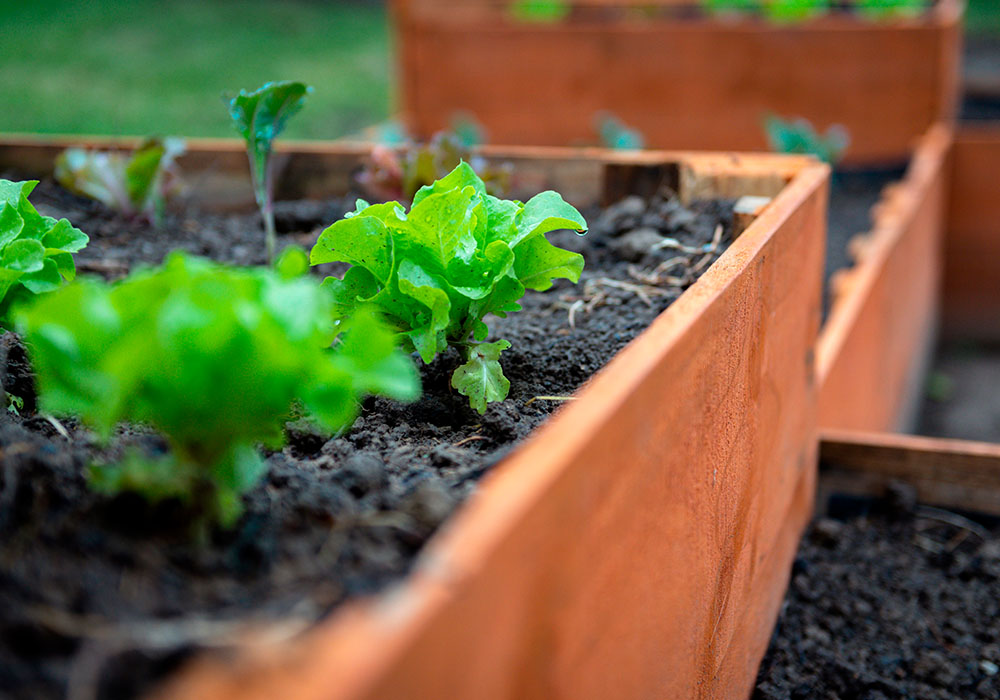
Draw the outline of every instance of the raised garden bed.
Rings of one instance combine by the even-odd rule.
[[[856,265],[834,277],[831,310],[822,330],[817,352],[821,427],[834,429],[893,430],[912,423],[918,406],[923,376],[936,339],[942,258],[942,244],[949,183],[947,167],[952,135],[945,126],[936,126],[920,141],[902,183],[887,190],[873,213],[873,230],[856,238],[852,245]]]
[[[874,211],[874,229],[851,244],[857,264],[834,279],[832,308],[819,342],[820,424],[825,429],[895,430],[915,428],[924,398],[925,378],[940,333],[945,349],[978,343],[987,359],[1000,336],[996,320],[1000,315],[994,290],[1000,287],[998,208],[992,185],[1000,151],[1000,131],[996,127],[964,125],[954,135],[941,125],[925,135],[902,182],[889,190]]]
[[[606,152],[523,149],[486,152],[487,157],[512,162],[522,190],[556,189],[578,206],[591,207],[632,194],[650,198],[666,183],[685,200],[756,195],[774,198],[702,276],[653,320],[630,342],[552,418],[507,456],[488,444],[502,431],[521,436],[522,416],[551,411],[519,393],[453,442],[420,445],[410,456],[431,463],[440,479],[462,475],[455,454],[480,452],[480,473],[499,460],[470,498],[424,548],[405,579],[373,597],[352,600],[306,631],[288,638],[288,619],[240,633],[241,643],[227,654],[202,656],[159,690],[158,697],[366,698],[460,696],[486,698],[565,696],[579,698],[662,693],[678,697],[746,695],[770,633],[798,537],[810,513],[814,483],[815,435],[813,346],[819,323],[826,169],[805,158],[647,153],[622,156]],[[342,196],[367,149],[292,145],[285,150],[281,198]],[[250,199],[241,144],[194,142],[180,165],[201,183],[192,206],[246,204]],[[44,171],[62,144],[8,139],[0,147],[0,170]],[[344,473],[342,445],[335,444],[302,475],[295,469],[302,443],[270,458],[278,482],[316,479],[323,459]],[[424,493],[409,516],[426,515],[431,531],[448,509]],[[568,355],[583,368],[566,368],[572,385],[603,363],[583,352]],[[97,654],[108,627],[86,617],[82,628],[97,630]],[[586,332],[582,316],[578,327],[539,332],[551,341],[565,330]],[[392,478],[409,469],[409,457],[399,455]],[[539,355],[566,353],[553,341]],[[534,359],[525,358],[525,381],[530,381]],[[67,629],[62,616],[49,627]]]
[[[962,0],[938,0],[930,11],[909,20],[871,22],[845,13],[779,26],[759,19],[709,18],[691,2],[685,11],[653,15],[631,12],[636,6],[672,8],[684,3],[586,2],[562,21],[525,23],[511,19],[508,2],[493,0],[465,3],[459,9],[441,0],[394,0],[392,7],[397,30],[399,99],[405,123],[422,138],[448,125],[457,111],[470,113],[485,126],[491,142],[570,146],[596,141],[595,116],[607,109],[644,134],[648,147],[764,151],[768,147],[761,121],[766,113],[806,117],[822,128],[839,122],[851,134],[848,163],[891,163],[908,156],[914,141],[937,121],[950,121],[955,115],[959,84]],[[518,109],[517,105],[545,104],[544,110]]]
[[[841,697],[955,699],[996,697],[1000,690],[1000,629],[996,624],[1000,574],[1000,447],[995,445],[870,433],[828,432],[821,447],[819,517],[808,530],[796,559],[789,594],[757,682],[754,699]]]

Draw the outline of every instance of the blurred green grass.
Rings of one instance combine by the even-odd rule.
[[[1000,0],[968,0],[966,16],[967,31],[972,34],[1000,36]]]
[[[389,113],[389,51],[385,9],[376,3],[359,4],[314,0],[39,0],[35,2],[0,0],[0,131],[17,132],[133,135],[234,136],[220,94],[255,88],[267,80],[295,79],[316,87],[303,112],[290,122],[286,134],[290,138],[335,138],[386,118]]]
[[[302,113],[290,122],[286,135],[291,138],[336,138],[383,120],[391,113],[389,39],[384,7],[378,2],[356,3],[330,0],[38,0],[0,0],[0,132],[66,133],[128,135],[173,134],[188,136],[233,136],[219,95],[243,88],[252,89],[269,80],[300,79],[317,88]],[[1000,36],[1000,0],[968,0],[967,23],[970,33]]]

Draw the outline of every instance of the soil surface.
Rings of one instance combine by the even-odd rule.
[[[880,169],[845,171],[837,171],[831,180],[825,270],[825,281],[823,293],[824,317],[829,312],[830,298],[830,279],[837,270],[851,267],[854,263],[848,251],[848,242],[856,235],[869,232],[872,226],[871,209],[880,199],[884,188],[889,184],[901,180],[905,169],[901,166]]]
[[[72,419],[54,421],[33,412],[33,381],[23,348],[12,333],[1,336],[0,367],[4,389],[25,399],[21,416],[0,412],[0,691],[21,698],[61,698],[68,683],[101,698],[131,698],[203,646],[225,646],[243,636],[246,624],[270,619],[293,631],[314,622],[348,597],[376,592],[407,572],[420,548],[491,467],[562,404],[536,396],[568,396],[642,330],[720,255],[731,237],[731,202],[705,202],[686,209],[672,200],[630,198],[607,210],[588,213],[593,230],[584,238],[563,231],[549,237],[554,243],[581,251],[588,262],[579,285],[560,283],[546,293],[528,293],[522,312],[490,322],[493,337],[513,342],[501,360],[512,387],[509,398],[480,416],[448,384],[458,356],[445,355],[422,369],[425,396],[411,406],[370,398],[350,432],[335,439],[290,425],[288,447],[267,456],[268,475],[245,499],[246,514],[233,530],[216,532],[206,547],[193,547],[186,524],[191,517],[178,502],[152,508],[134,496],[105,497],[90,491],[85,483],[88,464],[115,460],[130,446],[154,455],[167,449],[161,437],[142,427],[124,425],[108,446]],[[81,268],[117,278],[138,262],[158,262],[172,247],[242,264],[263,262],[259,217],[169,216],[162,232],[129,222],[46,181],[31,198],[42,213],[68,217],[93,239],[79,258]],[[354,202],[281,204],[278,218],[284,241],[312,245],[318,232]]]
[[[964,40],[963,73],[965,88],[960,114],[963,120],[1000,120],[1000,37],[990,36],[966,36]]]
[[[954,513],[917,505],[911,489],[895,486],[887,499],[859,509],[855,502],[845,511],[815,520],[803,540],[794,565],[789,590],[772,642],[759,672],[753,700],[969,700],[973,698],[1000,698],[1000,529],[994,519],[981,523]]]
[[[925,380],[925,392],[916,432],[923,435],[1000,443],[1000,345],[950,341],[939,345],[932,367]]]

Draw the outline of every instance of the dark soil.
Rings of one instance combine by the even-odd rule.
[[[962,119],[971,121],[1000,119],[1000,38],[993,36],[966,36],[964,45],[963,72],[966,87],[960,113]]]
[[[917,429],[918,434],[939,437],[974,440],[1000,443],[1000,345],[950,341],[940,345],[934,358],[932,368],[925,381],[925,392]]]
[[[1000,698],[1000,529],[995,520],[977,522],[952,513],[917,505],[912,490],[896,486],[885,500],[816,520],[806,534],[795,561],[789,590],[773,640],[758,674],[754,700],[966,700],[974,698]]]
[[[847,171],[839,171],[834,174],[831,184],[829,206],[824,288],[823,292],[824,316],[828,313],[830,302],[830,279],[837,270],[851,267],[854,263],[848,252],[848,243],[855,235],[869,232],[872,228],[871,209],[880,200],[883,189],[890,183],[901,180],[904,174],[904,168],[900,166],[880,169]]]
[[[290,426],[288,447],[267,456],[269,472],[264,482],[245,497],[246,515],[232,531],[218,533],[200,550],[188,538],[190,514],[177,502],[153,508],[133,496],[105,497],[87,490],[85,473],[90,463],[115,460],[130,445],[154,454],[166,449],[162,438],[145,429],[126,425],[107,447],[72,419],[54,422],[32,412],[32,377],[16,337],[4,335],[0,356],[6,355],[4,389],[26,399],[21,418],[0,410],[0,696],[47,698],[62,696],[68,679],[104,698],[131,697],[174,668],[199,646],[237,640],[246,621],[273,620],[311,624],[348,597],[376,592],[406,573],[423,544],[491,467],[561,404],[533,397],[569,395],[667,307],[725,248],[730,237],[731,203],[707,202],[684,209],[673,201],[628,199],[609,210],[593,213],[591,234],[583,239],[568,231],[552,235],[553,242],[582,251],[588,263],[579,286],[561,283],[547,293],[528,293],[523,312],[490,323],[494,336],[508,338],[514,346],[501,359],[512,385],[509,399],[479,416],[447,384],[458,357],[446,356],[423,368],[424,398],[409,406],[370,398],[353,429],[334,439]],[[91,245],[80,257],[81,266],[115,278],[137,262],[157,262],[174,246],[240,264],[261,262],[262,238],[257,217],[171,216],[161,232],[136,222],[125,224],[101,207],[68,195],[51,183],[42,183],[33,199],[43,212],[68,218],[93,237]],[[288,239],[311,246],[318,230],[344,210],[346,202],[301,203],[278,208]],[[671,247],[649,252],[664,232],[699,252],[684,254]],[[654,275],[656,264],[679,255],[686,261]]]

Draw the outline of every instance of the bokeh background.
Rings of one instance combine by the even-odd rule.
[[[289,123],[286,138],[339,138],[388,118],[392,112],[392,46],[384,1],[291,0],[41,0],[34,2],[0,0],[0,131],[71,134],[229,136],[233,134],[219,96],[243,88],[252,89],[269,80],[294,79],[316,86],[308,109]],[[1000,60],[1000,0],[970,0],[967,14],[969,66]]]

